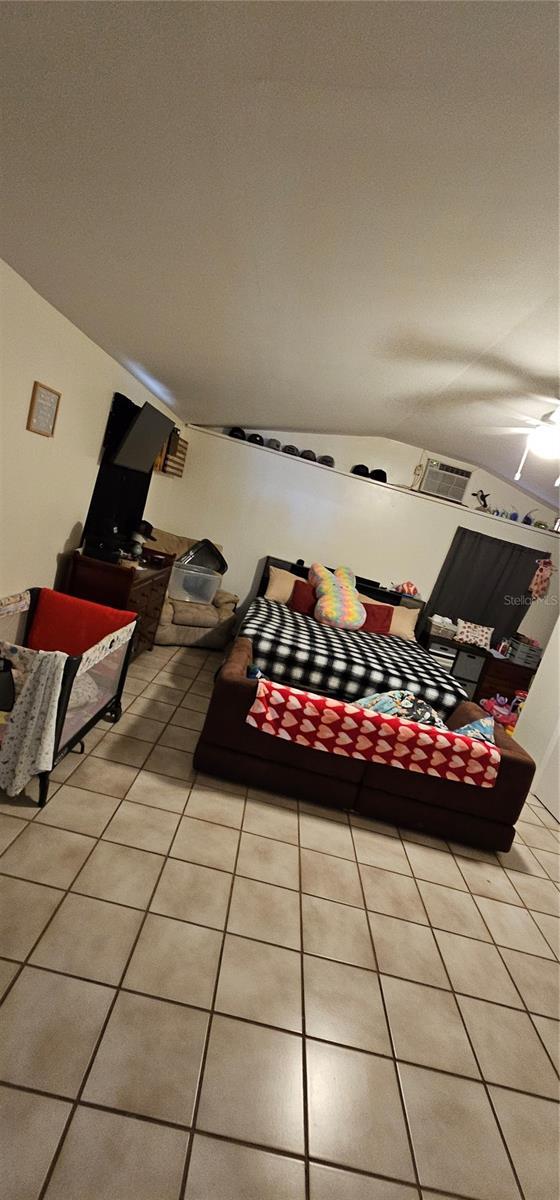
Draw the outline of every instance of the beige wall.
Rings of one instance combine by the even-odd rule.
[[[146,388],[53,308],[5,264],[0,262],[0,326],[1,330],[0,403],[0,596],[30,585],[53,585],[58,555],[65,546],[79,544],[79,528],[86,515],[97,470],[102,438],[114,390],[119,390],[141,405],[146,400],[172,415]],[[33,383],[36,379],[62,392],[54,437],[49,439],[25,430]],[[173,521],[173,497],[178,495],[179,482],[156,476],[151,488],[151,499],[164,520]]]
[[[487,471],[452,457],[402,442],[382,437],[339,435],[265,430],[258,430],[265,439],[275,438],[283,444],[295,444],[300,450],[311,449],[318,455],[329,454],[334,458],[337,470],[349,473],[354,465],[361,463],[367,465],[369,469],[383,468],[387,473],[389,483],[409,488],[413,484],[415,467],[420,464],[424,467],[429,457],[468,470],[472,473],[465,492],[464,504],[475,511],[479,504],[472,494],[480,489],[489,494],[488,502],[491,509],[517,511],[521,519],[530,510],[536,519],[543,521],[552,528],[558,513],[511,483],[502,480]],[[519,458],[525,441],[523,437],[516,437],[515,444],[519,446]],[[554,464],[550,464],[551,477],[554,471]]]
[[[560,622],[557,621],[538,672],[518,721],[515,736],[534,758],[538,765],[532,789],[546,807],[560,820]]]
[[[253,577],[258,559],[269,553],[292,560],[318,558],[327,563],[348,562],[357,573],[389,583],[412,579],[426,599],[429,595],[458,525],[501,539],[552,551],[557,561],[559,540],[557,535],[461,509],[449,503],[372,482],[201,429],[188,428],[189,452],[181,493],[181,510],[187,515],[188,532],[221,542],[230,565],[226,586],[245,595]],[[523,631],[546,642],[558,613],[557,574],[548,599],[533,605],[523,623]],[[149,503],[146,512],[154,520]]]

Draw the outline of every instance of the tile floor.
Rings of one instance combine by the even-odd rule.
[[[56,769],[49,802],[41,812],[31,797],[0,799],[0,1075],[2,1200],[410,1200],[552,1200],[558,1193],[558,1069],[559,826],[534,797],[525,808],[512,852],[494,855],[291,800],[194,775],[192,760],[219,656],[159,648],[131,665],[122,721],[89,733],[86,758],[73,753]]]

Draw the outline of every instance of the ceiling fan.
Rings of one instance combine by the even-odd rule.
[[[423,362],[435,361],[461,364],[464,369],[474,363],[504,378],[497,386],[481,392],[469,389],[461,395],[462,404],[471,400],[516,402],[530,400],[551,409],[540,418],[515,416],[525,423],[519,427],[498,426],[486,428],[486,432],[500,436],[504,434],[523,434],[527,441],[514,479],[519,482],[527,457],[530,453],[549,461],[560,460],[560,401],[557,397],[558,379],[557,374],[540,374],[501,354],[499,349],[491,348],[480,354],[473,346],[458,344],[441,344],[431,339],[409,333],[393,342],[392,348],[401,358]],[[555,486],[560,488],[560,474],[555,481]],[[513,378],[517,385],[511,390],[510,383]],[[446,396],[448,389],[444,389],[442,396]],[[426,399],[433,404],[433,396]]]
[[[526,442],[514,480],[519,481],[529,452],[538,457],[549,461],[560,460],[560,401],[553,401],[557,406],[545,413],[542,418],[524,417],[525,427],[508,427],[500,431],[505,433],[520,434],[526,436]],[[555,481],[555,487],[560,486],[560,474]],[[551,401],[546,397],[546,403]],[[527,426],[531,427],[528,431]]]

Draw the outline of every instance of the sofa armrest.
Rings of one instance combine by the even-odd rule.
[[[228,656],[217,674],[205,721],[199,743],[208,742],[217,745],[242,745],[248,735],[259,731],[250,730],[246,725],[246,717],[256,697],[258,681],[247,677],[247,669],[252,660],[252,642],[248,638],[237,638],[230,648]]]
[[[159,626],[164,625],[166,626],[174,624],[174,610],[171,602],[167,596],[163,604],[159,620]]]
[[[500,751],[503,759],[508,759],[523,762],[534,771],[535,767],[534,761],[528,753],[509,735],[505,731],[499,723],[495,721],[494,726],[496,745]],[[488,716],[489,714],[474,702],[465,701],[460,703],[451,715],[448,721],[448,728],[453,731],[472,722]]]
[[[461,701],[453,711],[447,721],[447,725],[450,730],[458,729],[464,725],[488,716],[488,714],[477,704],[471,701]]]
[[[218,621],[220,624],[234,617],[237,604],[239,598],[234,594],[219,590],[214,598],[213,605],[218,615]]]
[[[257,680],[247,678],[247,670],[252,661],[252,643],[250,639],[241,637],[236,639],[231,648],[227,658],[219,673],[217,683],[222,682],[230,685],[234,683],[240,685],[248,694],[255,695],[257,687]]]
[[[224,615],[231,615],[235,610],[240,597],[236,595],[220,589],[216,594],[213,601],[214,605],[220,610],[227,609],[231,611]]]

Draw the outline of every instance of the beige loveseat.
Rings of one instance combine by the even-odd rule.
[[[235,622],[234,615],[239,596],[219,589],[212,604],[200,604],[184,601],[175,601],[166,596],[155,640],[156,644],[200,647],[210,649],[222,649],[230,640]],[[152,533],[155,540],[148,543],[150,548],[178,557],[184,553],[199,539],[183,537],[155,528]]]

